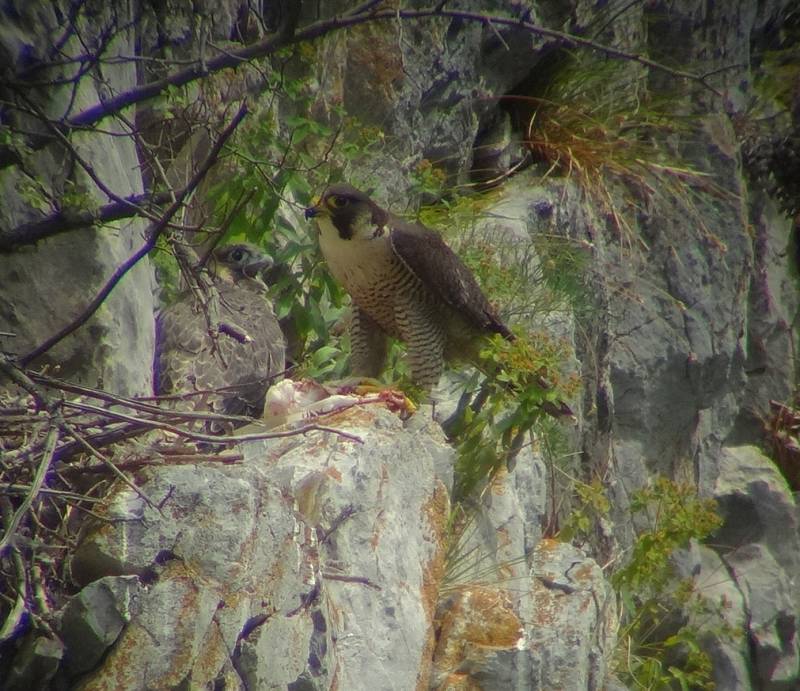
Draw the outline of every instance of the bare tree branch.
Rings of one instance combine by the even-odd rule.
[[[48,414],[47,423],[47,432],[41,457],[32,478],[29,492],[24,497],[6,525],[4,534],[0,540],[0,557],[4,555],[5,551],[13,545],[13,540],[20,523],[38,495],[54,456],[55,451],[60,438],[60,430],[64,422],[59,408],[61,401],[50,401],[36,384],[22,371],[4,355],[0,353],[0,370],[32,395],[38,407],[45,410]]]
[[[75,426],[64,422],[62,425],[63,430],[71,436],[76,442],[93,456],[103,463],[114,475],[135,492],[152,508],[161,513],[160,508],[130,479],[110,460],[96,448],[79,432]]]
[[[37,117],[42,122],[50,129],[56,139],[60,141],[72,158],[80,166],[101,192],[114,202],[121,204],[130,204],[130,202],[121,197],[111,190],[94,170],[93,166],[78,152],[69,139],[45,114],[36,104],[23,93],[19,95]],[[150,215],[148,211],[142,208],[137,208],[136,213],[146,216]],[[150,220],[157,221],[158,219],[154,217]]]
[[[200,183],[216,161],[223,147],[247,113],[247,104],[243,102],[231,122],[219,136],[208,155],[181,193],[164,213],[160,220],[148,230],[146,242],[139,250],[115,270],[111,277],[95,297],[77,318],[43,343],[19,359],[19,363],[24,366],[47,351],[85,323],[101,305],[124,275],[153,249],[158,238],[167,227],[171,219],[181,207],[184,200]]]
[[[273,34],[251,45],[225,52],[212,58],[200,60],[161,79],[136,87],[100,102],[61,122],[55,123],[63,133],[76,129],[90,128],[103,119],[131,106],[158,96],[170,87],[182,86],[224,69],[236,67],[253,59],[268,56],[287,46],[316,39],[335,31],[375,21],[447,18],[481,23],[494,29],[498,26],[507,27],[559,41],[564,46],[585,48],[598,51],[610,57],[632,61],[675,77],[696,82],[718,95],[718,91],[706,81],[709,76],[675,69],[641,55],[625,51],[565,32],[545,28],[524,20],[475,12],[445,9],[442,2],[431,8],[378,10],[379,2],[369,1],[349,13],[314,23],[296,32]],[[41,148],[50,138],[42,141],[36,140],[30,142],[31,148]],[[15,162],[8,155],[0,166]]]
[[[0,352],[0,371],[13,382],[29,393],[33,398],[39,411],[48,408],[48,399],[46,395],[36,383],[31,379],[4,353]]]
[[[301,435],[312,431],[329,432],[358,443],[363,443],[363,439],[357,435],[331,427],[312,423],[299,427],[281,431],[269,431],[236,435],[217,435],[194,432],[161,421],[142,418],[79,402],[67,401],[63,404],[67,407],[87,412],[101,414],[109,418],[154,429],[161,429],[172,433],[180,437],[196,441],[220,444],[233,444],[258,440],[281,438]]]
[[[157,206],[172,200],[173,192],[161,192],[153,194],[145,193],[126,197],[93,210],[75,211],[68,209],[57,212],[39,220],[22,224],[7,231],[0,231],[0,253],[11,251],[20,246],[31,245],[47,237],[78,229],[141,215],[143,206]]]
[[[115,221],[155,212],[149,209],[174,200],[175,196],[186,197],[191,191],[187,187],[178,191],[165,191],[132,195],[102,206],[96,209],[80,211],[65,209],[38,220],[25,223],[7,231],[0,230],[0,253],[10,252],[21,246],[32,245],[45,238],[76,230],[109,223]],[[230,223],[230,217],[240,210],[247,199],[240,201],[223,224]]]
[[[373,21],[407,19],[449,18],[482,23],[498,33],[497,27],[507,27],[558,40],[563,45],[597,50],[615,58],[633,61],[679,78],[696,81],[713,90],[706,81],[712,74],[702,75],[673,69],[644,57],[563,32],[540,27],[525,20],[444,8],[444,3],[417,10],[379,10],[382,0],[367,0],[346,14],[317,22],[295,33],[279,35],[273,34],[261,41],[238,50],[231,50],[204,61],[202,65],[196,62],[157,81],[137,87],[107,99],[64,121],[49,120],[37,109],[38,118],[44,121],[51,133],[45,136],[34,135],[41,145],[60,139],[63,145],[71,147],[66,135],[71,129],[89,129],[107,116],[118,114],[126,107],[158,95],[171,86],[184,85],[214,72],[271,54],[285,45],[312,40],[333,31]],[[151,208],[172,200],[171,194],[165,192],[117,197],[105,190],[114,201],[94,210],[62,210],[43,218],[0,232],[0,253],[10,251],[19,246],[33,244],[46,237],[81,228],[139,215],[152,216]],[[73,149],[72,153],[92,177],[92,172]],[[37,108],[24,93],[20,96],[32,107]],[[178,193],[180,197],[192,191],[188,187]]]
[[[239,416],[214,413],[208,411],[192,412],[169,408],[168,412],[158,405],[146,402],[152,400],[165,401],[186,400],[192,397],[236,390],[237,387],[225,387],[218,389],[209,389],[186,392],[165,396],[141,398],[131,398],[93,388],[78,385],[64,380],[56,379],[34,372],[29,372],[30,379],[46,387],[78,395],[82,397],[98,399],[110,405],[123,406],[150,415],[158,415],[185,421],[199,420],[204,421],[237,422],[245,423],[252,422],[252,418],[245,416]]]

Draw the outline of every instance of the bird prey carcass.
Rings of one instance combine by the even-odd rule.
[[[175,303],[163,309],[156,319],[156,351],[154,367],[154,384],[157,395],[207,393],[185,396],[193,408],[229,415],[261,416],[265,395],[271,383],[281,377],[285,368],[285,341],[267,294],[267,288],[261,279],[261,274],[272,266],[272,259],[254,245],[234,244],[218,248],[212,253],[208,265],[211,281],[209,295],[204,299],[189,291],[182,294]],[[226,430],[226,426],[215,423],[207,426],[215,434]]]
[[[332,274],[351,296],[353,304],[353,318],[351,326],[351,368],[354,376],[377,377],[385,364],[388,336],[406,342],[412,381],[423,390],[430,391],[442,374],[444,361],[467,361],[480,366],[479,352],[490,335],[499,334],[511,341],[514,337],[484,295],[472,273],[436,232],[420,224],[408,222],[381,208],[364,193],[347,184],[336,184],[327,188],[317,204],[307,209],[305,215],[318,221],[320,249]]]

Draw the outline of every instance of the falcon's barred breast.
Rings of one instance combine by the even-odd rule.
[[[445,360],[466,360],[479,365],[479,353],[486,337],[496,333],[512,341],[513,336],[489,303],[471,272],[437,233],[420,224],[407,222],[383,209],[362,192],[348,185],[336,184],[326,190],[317,204],[306,210],[306,217],[318,219],[320,248],[332,274],[352,297],[354,314],[351,332],[353,375],[378,377],[386,357],[388,336],[406,342],[412,378],[420,388],[429,390],[438,382]]]
[[[158,395],[213,391],[189,398],[194,407],[231,415],[259,416],[263,410],[264,398],[269,385],[283,374],[285,366],[285,349],[284,338],[266,293],[266,287],[260,279],[261,273],[272,265],[271,259],[253,245],[239,244],[217,248],[212,255],[210,269],[214,289],[205,303],[190,291],[182,294],[176,302],[162,310],[156,319],[156,354],[154,366],[154,386]],[[222,431],[220,425],[209,425],[212,432]]]

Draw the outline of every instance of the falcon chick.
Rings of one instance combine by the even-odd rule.
[[[429,392],[441,377],[444,360],[466,360],[480,367],[479,353],[487,337],[497,333],[510,341],[514,338],[488,301],[471,272],[437,233],[420,224],[408,222],[381,208],[362,192],[347,184],[335,184],[327,188],[318,203],[305,211],[306,218],[315,218],[318,224],[320,248],[332,274],[351,296],[354,308],[351,329],[351,370],[357,376],[377,377],[384,366],[387,352],[387,336],[406,342],[413,383]]]
[[[212,391],[212,393],[190,397],[196,408],[229,415],[261,416],[267,387],[285,370],[285,342],[261,278],[263,272],[273,265],[272,259],[254,245],[236,244],[216,248],[208,263],[214,289],[205,304],[190,291],[184,292],[175,303],[163,309],[156,318],[156,350],[154,368],[154,386],[157,395]],[[219,423],[212,423],[208,429],[215,433],[226,431]]]

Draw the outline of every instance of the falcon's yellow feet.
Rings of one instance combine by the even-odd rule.
[[[357,377],[356,376],[325,383],[325,387],[333,394],[350,394],[358,396],[374,396],[385,404],[388,409],[405,419],[416,413],[417,405],[413,399],[415,391],[411,393],[411,398],[403,391],[408,387],[402,382],[385,384],[374,378],[368,377]]]

